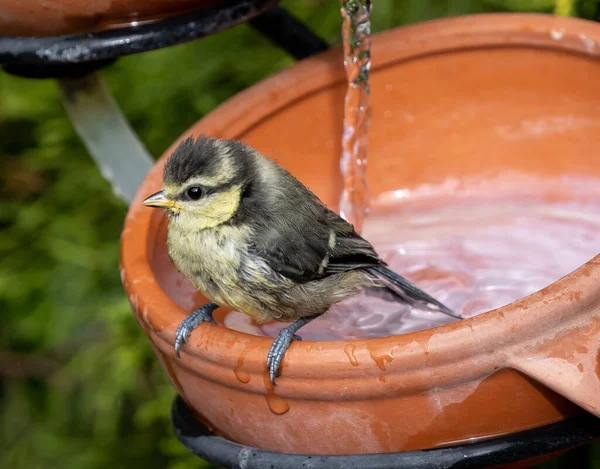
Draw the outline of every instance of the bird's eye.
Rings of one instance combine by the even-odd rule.
[[[199,187],[195,187],[195,186],[187,189],[187,194],[189,198],[193,200],[197,200],[201,198],[203,193],[202,194],[202,189]]]

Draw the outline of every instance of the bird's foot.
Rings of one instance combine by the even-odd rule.
[[[318,316],[313,316],[299,319],[290,325],[282,329],[273,342],[267,356],[267,368],[269,372],[269,377],[272,384],[276,386],[275,380],[280,374],[280,367],[284,356],[293,339],[301,341],[303,339],[295,333],[303,326],[317,317]]]
[[[217,324],[213,317],[213,312],[219,306],[214,303],[209,303],[202,306],[186,317],[177,328],[175,336],[175,352],[177,357],[180,357],[180,350],[183,344],[184,343],[188,344],[188,339],[194,329],[204,322],[209,322],[215,324]]]
[[[291,344],[292,340],[302,340],[300,336],[297,335],[287,327],[280,331],[277,337],[273,342],[267,357],[267,367],[269,371],[269,377],[272,384],[276,387],[275,378],[281,374],[279,369],[284,356],[287,350]]]

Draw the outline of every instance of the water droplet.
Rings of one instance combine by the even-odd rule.
[[[581,41],[584,45],[587,51],[590,52],[595,52],[596,46],[595,41],[583,34],[580,34],[579,37]]]
[[[266,393],[265,399],[269,408],[274,414],[278,415],[282,415],[289,411],[290,407],[288,401],[275,393],[275,390],[269,378],[268,373],[265,368],[265,372],[263,376],[263,380],[265,385],[267,394]]]
[[[372,359],[376,364],[380,370],[385,371],[386,371],[386,367],[385,362],[389,363],[393,360],[393,356],[391,354],[387,354],[379,356],[377,356],[370,352],[370,355]]]
[[[350,362],[353,366],[357,366],[360,364],[359,363],[354,354],[354,352],[356,348],[353,344],[348,344],[344,347],[344,351],[348,357],[350,361]]]
[[[269,408],[274,414],[278,415],[282,415],[288,412],[290,407],[288,402],[284,399],[274,393],[270,394],[267,394],[266,399]]]
[[[240,355],[237,361],[236,368],[235,366],[234,373],[235,375],[238,380],[242,383],[248,383],[250,380],[250,374],[246,371],[242,369],[243,363],[244,363],[244,359],[243,355]]]

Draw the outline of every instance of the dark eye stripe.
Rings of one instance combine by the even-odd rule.
[[[197,186],[202,188],[204,194],[207,195],[226,191],[230,189],[235,185],[240,183],[240,181],[236,180],[232,180],[217,186]],[[193,185],[196,186],[198,185]]]

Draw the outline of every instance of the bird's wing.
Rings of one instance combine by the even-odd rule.
[[[355,232],[353,226],[334,213],[329,211],[327,225],[331,227],[331,232],[335,236],[333,248],[328,253],[327,265],[324,270],[326,274],[332,274],[355,269],[386,265],[384,261],[379,257],[370,243]]]
[[[296,282],[301,283],[326,277],[330,275],[354,269],[385,265],[370,244],[355,232],[353,226],[323,206],[320,210],[312,212],[306,223],[301,223],[302,213],[298,214],[295,224],[283,224],[261,229],[261,235],[254,242],[252,251],[258,255],[276,272]]]

